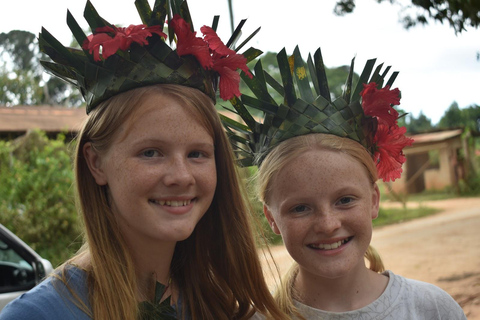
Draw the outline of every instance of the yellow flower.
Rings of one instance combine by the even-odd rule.
[[[293,74],[294,70],[294,58],[295,58],[292,54],[288,59],[290,70],[291,74]]]
[[[303,67],[296,68],[296,72],[297,76],[299,79],[300,80],[302,80],[307,76],[306,73],[305,67],[301,66]]]

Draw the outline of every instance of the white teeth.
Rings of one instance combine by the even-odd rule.
[[[335,249],[339,247],[343,244],[347,242],[348,242],[349,239],[345,239],[343,240],[329,244],[320,244],[316,245],[316,244],[309,245],[313,248],[324,250],[330,250]]]
[[[179,207],[189,205],[191,202],[191,200],[178,201],[160,200],[161,201],[154,200],[150,200],[153,202],[160,205],[165,205],[173,207]]]

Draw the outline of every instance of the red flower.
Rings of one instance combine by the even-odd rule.
[[[395,125],[398,116],[398,112],[391,105],[400,105],[400,92],[398,88],[391,91],[389,85],[379,90],[376,87],[378,86],[373,82],[368,84],[364,84],[364,88],[360,94],[362,97],[362,105],[365,115],[374,116],[381,122],[386,122],[390,126]]]
[[[253,77],[246,64],[247,60],[244,56],[227,47],[220,39],[216,33],[211,27],[203,26],[201,30],[208,45],[213,55],[213,64],[212,69],[218,73],[220,77],[219,86],[220,96],[224,101],[232,99],[235,96],[239,97],[241,94],[239,88],[240,80],[240,76],[237,72],[237,69],[241,69],[251,78]]]
[[[148,44],[147,37],[151,37],[154,32],[164,39],[168,36],[162,31],[161,26],[155,26],[147,27],[143,25],[131,25],[126,28],[118,28],[114,26],[110,27],[109,26],[97,28],[94,34],[90,35],[85,41],[82,46],[83,49],[88,50],[91,55],[93,53],[95,61],[101,61],[100,52],[100,47],[102,47],[102,55],[103,59],[106,59],[117,52],[119,50],[125,51],[129,49],[132,43],[135,42],[143,46]]]
[[[406,127],[400,127],[396,124],[390,127],[385,123],[379,123],[374,139],[374,142],[376,149],[374,156],[374,160],[376,164],[379,178],[382,178],[384,182],[393,181],[401,176],[402,170],[402,165],[406,160],[402,150],[404,147],[412,145],[413,141],[414,140],[405,136],[406,131]]]
[[[235,55],[236,53],[235,51],[227,47],[221,40],[216,33],[212,28],[207,26],[203,26],[200,30],[204,34],[204,38],[213,54],[218,58],[224,57],[230,55]]]
[[[177,14],[168,22],[174,29],[175,33],[177,36],[177,47],[176,51],[179,56],[189,55],[193,55],[199,62],[204,69],[208,69],[212,67],[213,63],[208,45],[202,38],[196,37],[196,32],[192,32],[191,29],[190,24],[188,23],[182,18]]]

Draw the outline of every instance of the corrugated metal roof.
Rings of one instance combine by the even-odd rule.
[[[0,106],[0,132],[18,132],[27,131],[33,129],[40,129],[49,132],[53,132],[68,131],[75,132],[80,130],[83,123],[87,116],[84,108],[72,108],[45,106],[22,106],[6,107]]]

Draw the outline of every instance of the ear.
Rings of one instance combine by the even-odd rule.
[[[83,147],[83,154],[88,167],[97,184],[100,185],[107,185],[108,180],[106,174],[105,174],[101,165],[101,161],[100,157],[93,147],[91,142],[87,142]]]
[[[279,229],[277,225],[269,208],[264,204],[263,206],[263,210],[266,217],[268,221],[270,226],[271,226],[272,230],[275,234],[279,235],[281,234]]]
[[[378,216],[379,210],[380,192],[377,183],[374,183],[373,185],[372,196],[372,220],[377,218]]]

